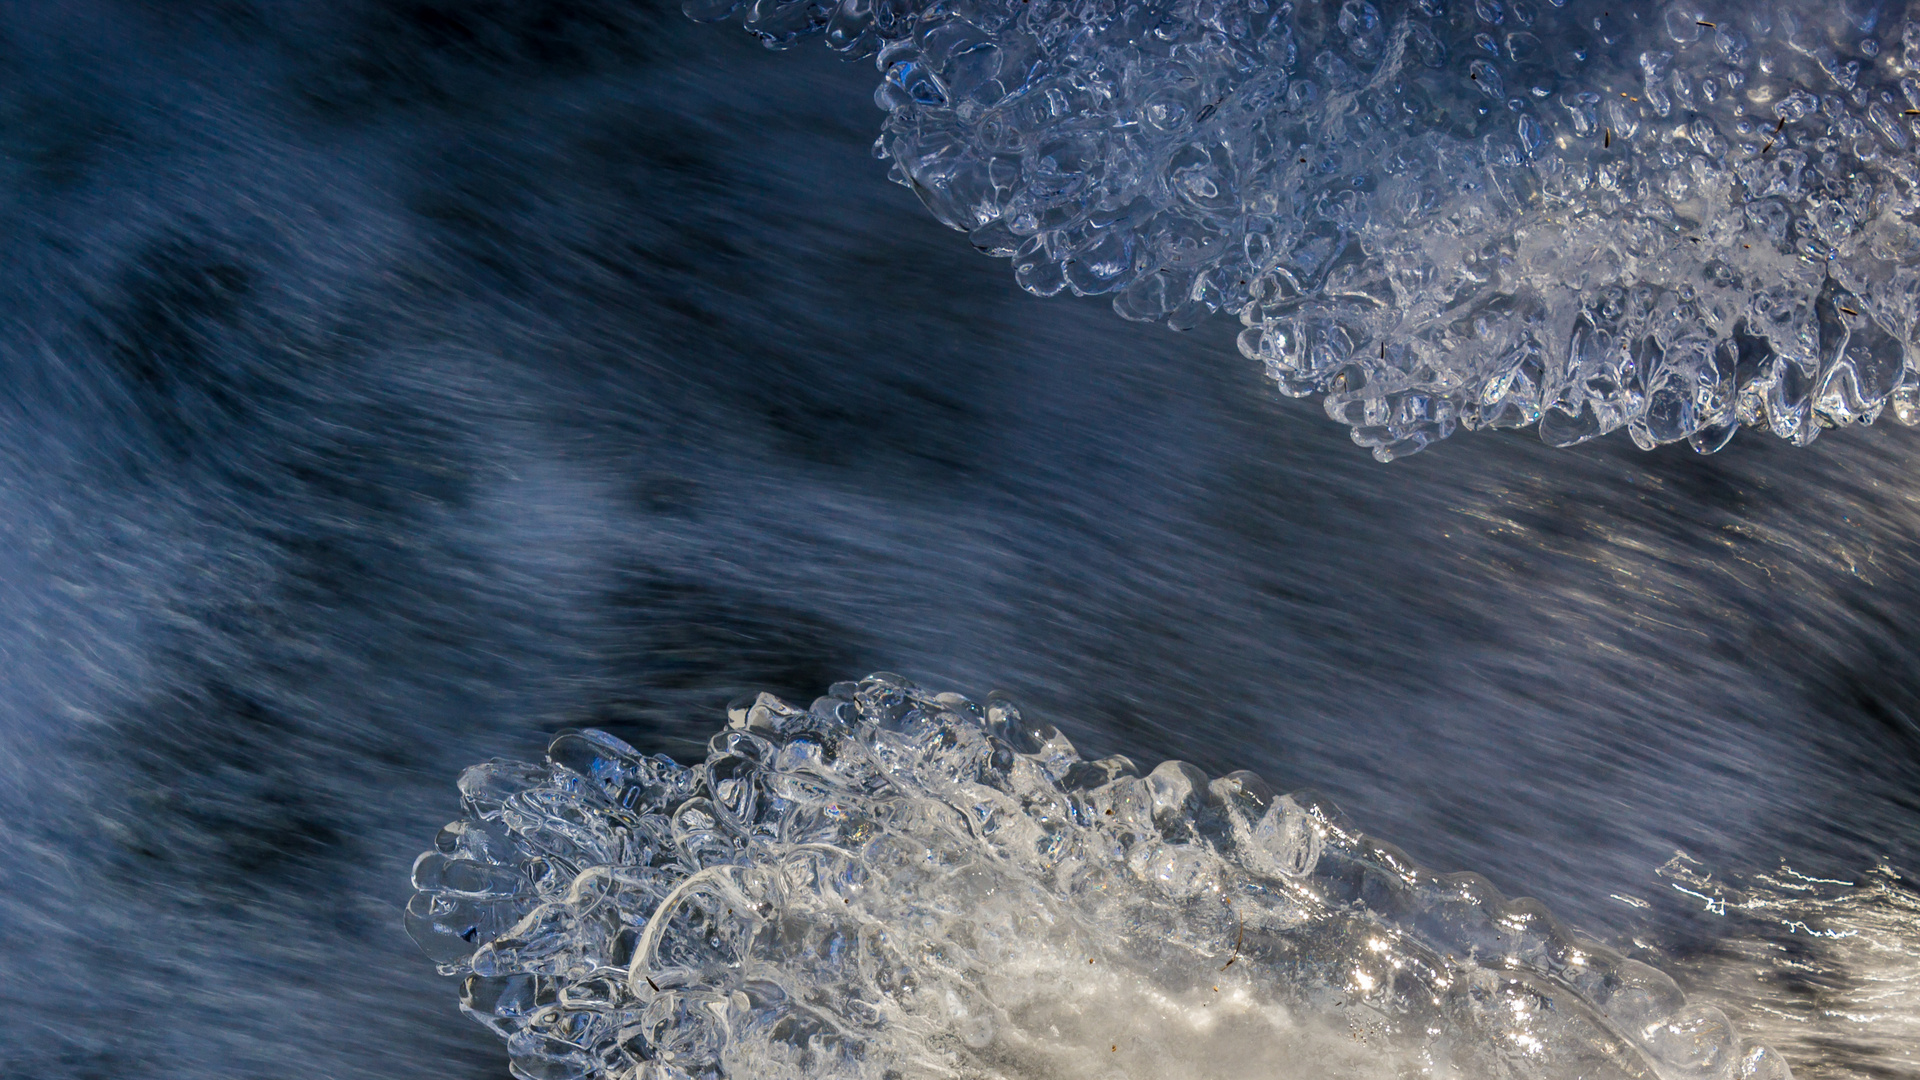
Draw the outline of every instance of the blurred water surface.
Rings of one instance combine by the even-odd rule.
[[[1383,468],[1311,406],[1277,399],[1216,320],[1185,334],[1121,323],[1097,301],[1036,300],[933,220],[872,161],[872,72],[809,49],[770,55],[743,36],[636,5],[549,0],[110,3],[13,4],[0,34],[0,366],[0,1074],[26,1077],[502,1077],[494,1037],[464,1019],[401,928],[408,862],[453,810],[457,769],[496,754],[530,758],[558,728],[597,724],[647,749],[694,755],[735,696],[765,689],[805,702],[835,681],[886,668],[941,687],[1006,690],[1092,753],[1260,771],[1280,790],[1312,786],[1432,868],[1475,870],[1613,941],[1640,940],[1731,1002],[1783,954],[1680,895],[1658,871],[1681,849],[1708,874],[1800,873],[1847,882],[1920,854],[1920,505],[1914,432],[1882,426],[1833,433],[1809,449],[1744,438],[1713,458],[1613,439],[1556,452],[1529,435],[1483,433]],[[1832,1037],[1797,1051],[1803,1075],[1911,1075],[1888,1042]],[[1896,903],[1876,925],[1898,946],[1920,936]],[[1797,1000],[1849,992],[1841,972]]]

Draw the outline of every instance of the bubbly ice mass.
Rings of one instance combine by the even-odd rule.
[[[1480,876],[1429,873],[1308,795],[1277,795],[1249,772],[1212,779],[1176,761],[1141,775],[1126,758],[1083,759],[1055,729],[1026,723],[1008,701],[926,693],[893,676],[876,675],[797,710],[768,695],[733,711],[702,764],[689,769],[592,731],[561,734],[538,765],[493,761],[461,776],[465,812],[416,863],[408,929],[446,973],[462,976],[461,1008],[505,1038],[515,1075],[525,1078],[894,1078],[1631,1077],[1652,1080],[1775,1080],[1791,1073],[1774,1051],[1743,1043],[1720,1010],[1687,1000],[1670,977],[1567,931],[1534,900],[1507,900]]]
[[[934,213],[987,252],[1012,259],[1020,285],[1037,294],[1110,294],[1121,316],[1187,327],[1221,309],[1245,322],[1238,344],[1288,395],[1322,394],[1326,411],[1385,461],[1463,428],[1536,428],[1548,444],[1568,446],[1623,427],[1642,448],[1682,440],[1711,453],[1744,424],[1804,445],[1826,427],[1920,417],[1920,26],[1897,0],[1636,3],[1589,0],[943,0],[687,0],[689,15],[742,21],[772,47],[815,33],[848,55],[877,54],[886,119],[877,149]]]

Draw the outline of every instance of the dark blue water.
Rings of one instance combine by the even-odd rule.
[[[932,685],[1008,690],[1091,752],[1257,770],[1282,789],[1313,786],[1430,867],[1472,870],[1617,939],[1651,916],[1611,896],[1650,897],[1676,848],[1728,874],[1778,866],[1839,878],[1920,855],[1920,503],[1913,432],[1881,425],[1832,433],[1807,450],[1756,437],[1704,458],[1679,445],[1644,454],[1619,435],[1561,452],[1519,433],[1480,432],[1387,467],[1374,463],[1313,405],[1279,399],[1218,318],[1186,334],[1120,322],[1099,301],[1036,300],[926,213],[871,157],[873,72],[810,49],[772,55],[741,34],[628,3],[438,1],[16,3],[0,29],[0,1074],[22,1077],[500,1077],[506,1064],[493,1037],[466,1019],[400,927],[408,861],[454,811],[457,769],[496,754],[530,757],[561,727],[599,725],[648,750],[694,753],[736,695],[765,689],[805,702],[835,681],[887,668]],[[1901,1075],[1869,1050],[1842,1050],[1808,1075]],[[1710,954],[1712,926],[1676,916],[1643,933]]]

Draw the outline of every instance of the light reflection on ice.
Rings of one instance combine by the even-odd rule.
[[[1714,943],[1710,948],[1674,961],[1703,997],[1742,1017],[1744,1027],[1788,1056],[1807,1077],[1852,1076],[1849,1065],[1862,1060],[1920,1075],[1920,892],[1893,867],[1880,867],[1854,881],[1808,876],[1788,868],[1744,880],[1721,880],[1682,855],[1661,870],[1668,884],[1702,911]]]

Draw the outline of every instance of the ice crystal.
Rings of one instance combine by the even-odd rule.
[[[505,1038],[514,1074],[528,1080],[1167,1077],[1634,1077],[1664,1080],[1785,1080],[1788,1067],[1769,1049],[1743,1045],[1724,1014],[1686,998],[1668,976],[1567,931],[1535,900],[1508,900],[1476,874],[1432,874],[1307,794],[1278,795],[1249,772],[1211,779],[1187,763],[1166,762],[1143,776],[1126,758],[1083,759],[1056,729],[1025,722],[1009,702],[930,693],[880,674],[796,710],[768,695],[735,710],[697,768],[641,754],[603,732],[562,733],[538,765],[492,761],[460,777],[465,812],[416,863],[408,929],[447,974],[462,976],[461,1008]]]
[[[1920,23],[1894,0],[1683,0],[1665,5],[1593,0],[868,0],[689,0],[695,18],[738,19],[773,47],[816,32],[849,56],[874,55],[884,77],[875,98],[889,112],[877,149],[938,218],[1014,264],[1017,281],[1034,294],[1111,294],[1121,316],[1187,327],[1222,309],[1245,323],[1238,345],[1289,395],[1322,394],[1326,411],[1385,461],[1465,427],[1531,427],[1560,447],[1624,427],[1642,448],[1684,439],[1711,453],[1745,424],[1804,445],[1826,427],[1871,422],[1888,409],[1904,424],[1920,419]]]

